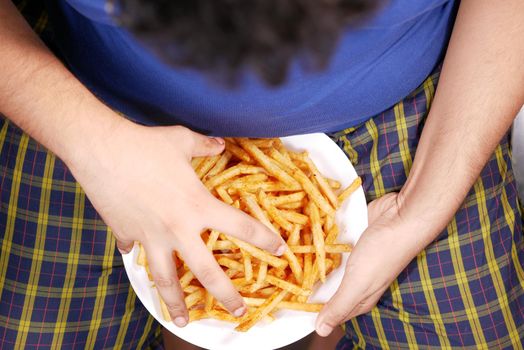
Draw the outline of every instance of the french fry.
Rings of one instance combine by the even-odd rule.
[[[170,321],[172,320],[167,307],[163,299],[157,291],[157,293],[160,303],[161,313],[164,320],[169,322]]]
[[[256,218],[264,224],[274,232],[278,234],[278,231],[269,220],[262,209],[258,204],[254,195],[249,193],[242,193],[241,196],[242,200],[245,204],[248,210],[252,215],[252,216]]]
[[[276,309],[285,309],[301,311],[312,312],[320,312],[324,304],[314,303],[303,303],[287,301],[282,301],[276,305]],[[266,299],[262,298],[244,297],[244,300],[247,306],[261,306]]]
[[[205,157],[193,157],[191,161],[191,165],[193,169],[197,169],[200,164],[205,160]]]
[[[289,222],[292,223],[303,225],[307,225],[309,222],[309,218],[305,215],[298,213],[294,211],[286,210],[280,210],[279,212],[282,217]]]
[[[238,271],[244,271],[243,266],[242,264],[234,260],[228,258],[222,257],[217,260],[217,261],[219,265],[224,266],[230,269],[232,269]]]
[[[284,280],[278,278],[269,274],[267,274],[265,281],[277,287],[287,291],[293,294],[298,295],[305,296],[309,296],[311,292],[307,290],[305,290],[298,286]]]
[[[322,195],[318,189],[304,173],[304,172],[291,162],[287,161],[276,149],[271,149],[270,154],[273,159],[280,161],[287,164],[290,168],[292,172],[293,176],[302,186],[304,190],[320,209],[326,213],[331,215],[335,215],[335,211],[329,203]]]
[[[231,152],[233,156],[242,161],[247,163],[251,163],[253,161],[252,160],[248,153],[246,152],[240,147],[230,139],[225,139],[226,145],[226,149],[227,149]]]
[[[214,189],[216,189],[217,193],[224,202],[231,205],[234,201],[233,200],[224,186],[218,186]]]
[[[336,190],[341,188],[341,183],[338,181],[332,179],[326,178],[327,181],[329,185],[332,189]]]
[[[188,270],[179,280],[181,287],[183,288],[189,285],[190,282],[195,278],[194,274],[190,271]]]
[[[289,185],[293,185],[298,186],[297,181],[280,168],[278,164],[274,160],[267,156],[255,145],[247,139],[239,139],[238,142],[242,148],[261,164],[266,170],[269,173],[284,183]]]
[[[198,166],[195,170],[196,175],[201,179],[205,176],[210,169],[216,164],[220,158],[220,155],[216,155],[214,156],[208,157],[203,160]]]
[[[362,179],[359,177],[357,177],[338,197],[339,206],[340,205],[356,190],[360,187],[362,183]]]
[[[206,318],[207,314],[204,310],[194,309],[196,310],[190,310],[188,311],[189,315],[189,322],[191,322],[203,319],[204,318]]]
[[[291,194],[285,195],[283,195],[276,197],[269,198],[269,203],[274,206],[278,207],[284,204],[287,204],[295,202],[299,202],[305,197],[306,193],[302,191],[298,192],[296,192]]]
[[[251,317],[246,320],[237,326],[235,330],[242,332],[245,332],[250,329],[253,325],[275,309],[278,304],[285,298],[288,292],[284,290],[275,293],[262,304]]]
[[[251,165],[250,165],[240,163],[208,179],[204,184],[209,190],[215,187],[220,185],[230,179],[236,176],[243,174],[253,174],[266,172],[263,168]]]
[[[205,182],[206,181],[210,178],[222,172],[223,172],[232,156],[233,155],[227,150],[222,153],[220,157],[213,167],[209,170],[202,180]]]
[[[287,261],[274,256],[266,252],[247,243],[235,238],[230,236],[225,236],[239,248],[243,249],[251,255],[258,259],[266,262],[270,265],[279,268],[284,268],[288,265]]]
[[[324,248],[326,253],[343,253],[352,252],[353,246],[349,244],[331,244],[329,245],[325,245]],[[310,253],[316,253],[316,247],[313,245],[297,245],[293,246],[289,246],[291,251],[296,254],[301,253],[299,254]]]
[[[144,268],[147,264],[145,249],[141,243],[138,243],[139,249],[138,257],[137,260],[137,264],[140,266],[144,266]]]
[[[270,204],[267,196],[264,191],[259,191],[258,196],[259,201],[264,209],[268,212],[269,215],[273,220],[275,222],[286,231],[292,231],[293,225],[283,217],[278,209]]]
[[[246,252],[242,250],[241,251],[243,256],[244,270],[245,277],[246,281],[251,281],[253,278],[253,269],[252,265],[251,256]]]
[[[199,288],[198,290],[186,296],[184,300],[187,308],[190,309],[195,305],[204,300],[205,292],[203,288]]]
[[[315,263],[318,267],[321,281],[325,283],[326,273],[325,258],[324,239],[324,235],[321,227],[320,220],[319,212],[317,207],[314,202],[310,202],[310,210],[311,228],[313,236],[313,241],[315,248],[315,257],[316,255]]]

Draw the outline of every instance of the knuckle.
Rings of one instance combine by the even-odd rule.
[[[159,287],[170,287],[174,286],[175,282],[176,281],[172,278],[160,277],[154,277],[153,280],[156,286],[157,285]]]
[[[239,296],[234,293],[230,293],[221,298],[221,300],[222,304],[229,310],[235,310],[242,305],[242,301],[241,301]]]
[[[185,312],[185,308],[186,308],[185,304],[181,302],[177,302],[173,303],[166,303],[166,306],[168,310],[171,315],[177,315],[182,314]]]
[[[257,231],[257,230],[255,226],[252,222],[246,220],[241,223],[240,228],[242,234],[246,240],[251,240],[256,237]]]
[[[198,278],[203,285],[212,285],[216,284],[219,280],[220,279],[220,275],[216,272],[214,268],[209,266],[202,266],[198,271]]]

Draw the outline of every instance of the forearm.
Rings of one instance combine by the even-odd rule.
[[[522,61],[524,54],[524,3],[520,0],[510,0],[499,2],[484,0],[463,0],[459,12],[443,67],[436,95],[423,131],[410,175],[399,196],[400,214],[404,221],[414,223],[419,234],[411,245],[414,255],[430,243],[449,222],[459,207],[498,143],[511,125],[514,117],[524,101],[524,65]]]
[[[2,62],[0,69],[0,112],[19,126],[30,135],[60,157],[66,160],[75,158],[76,146],[88,149],[94,141],[90,135],[99,135],[108,134],[120,118],[98,100],[73,76],[36,36],[9,0],[0,0],[0,55]]]

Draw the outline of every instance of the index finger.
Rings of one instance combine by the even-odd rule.
[[[234,286],[205,245],[202,241],[197,239],[191,240],[183,242],[183,246],[179,251],[184,261],[196,277],[205,288],[210,293],[219,301],[220,301],[229,312],[238,318],[243,315],[247,309],[243,300],[239,293]]]

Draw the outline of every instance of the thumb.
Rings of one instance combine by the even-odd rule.
[[[134,245],[134,241],[128,241],[118,240],[117,238],[116,243],[117,248],[122,255],[127,254],[132,250]]]
[[[191,150],[191,157],[198,157],[213,156],[221,153],[224,149],[225,142],[222,138],[205,136],[201,134],[191,131],[191,135],[193,142],[193,146]]]

